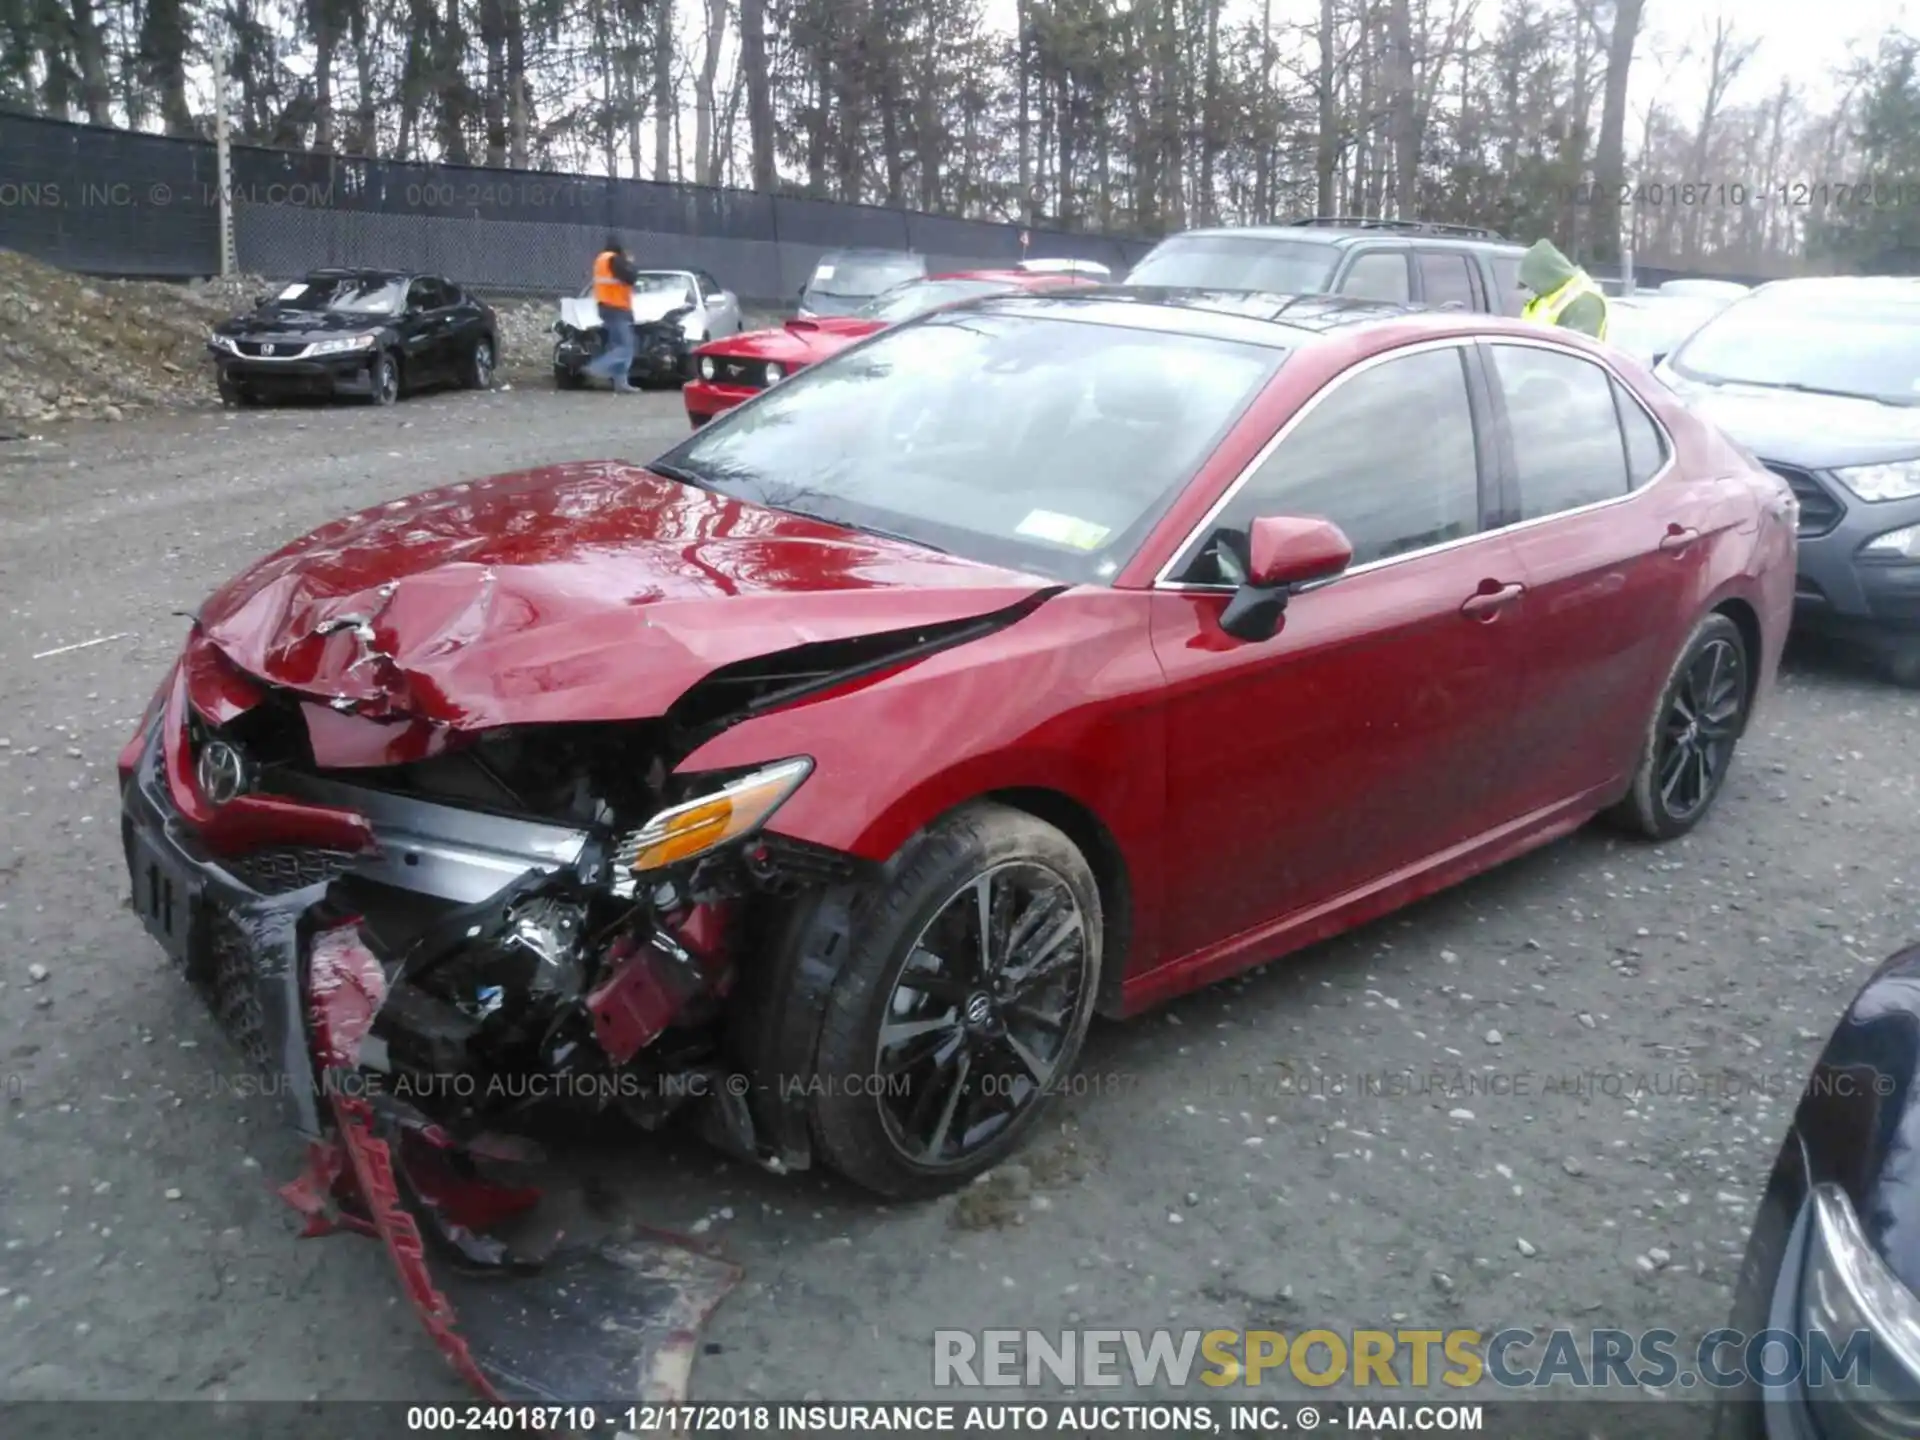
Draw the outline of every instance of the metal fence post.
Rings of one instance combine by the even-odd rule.
[[[228,54],[223,46],[215,54],[214,90],[216,146],[216,177],[220,242],[220,273],[223,278],[233,275],[238,270],[232,209],[232,177],[227,98]]]

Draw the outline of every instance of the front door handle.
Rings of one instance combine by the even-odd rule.
[[[1671,524],[1667,532],[1659,542],[1659,549],[1665,553],[1674,554],[1682,553],[1699,538],[1700,533],[1697,529]]]
[[[1491,621],[1505,608],[1520,598],[1526,588],[1520,583],[1499,584],[1489,581],[1483,583],[1483,588],[1465,600],[1460,608],[1462,614],[1469,618],[1484,622]]]

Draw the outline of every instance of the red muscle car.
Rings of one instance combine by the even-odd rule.
[[[838,352],[857,340],[941,306],[997,294],[1093,285],[1100,282],[1083,274],[1051,270],[985,269],[947,273],[904,282],[874,299],[852,316],[793,318],[779,328],[745,332],[700,346],[693,353],[694,377],[682,391],[689,419],[695,428],[799,370]]]

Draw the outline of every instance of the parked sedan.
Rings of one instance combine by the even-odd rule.
[[[1720,311],[1673,352],[1657,372],[1687,403],[1787,480],[1800,503],[1797,623],[1807,630],[1868,650],[1901,684],[1920,685],[1920,279],[1856,277],[1773,282]]]
[[[491,386],[498,352],[498,323],[493,308],[442,277],[395,271],[320,269],[260,300],[255,310],[212,328],[208,343],[222,400],[231,407],[291,396],[354,396],[382,406],[394,403],[403,393],[435,383],[453,383],[480,390]]]
[[[1815,1064],[1762,1197],[1742,1266],[1728,1328],[1748,1337],[1771,1331],[1778,1337],[1771,1370],[1728,1396],[1721,1404],[1715,1440],[1888,1440],[1920,1434],[1920,1178],[1913,1170],[1913,1138],[1920,1125],[1920,946],[1899,953],[1880,967],[1855,998]]]
[[[849,316],[789,320],[782,328],[749,332],[699,348],[694,355],[695,377],[684,387],[683,398],[691,424],[697,429],[721,412],[752,398],[756,393],[876,332],[947,304],[994,294],[1098,284],[1100,278],[1069,263],[1033,262],[1012,270],[963,271],[911,280],[897,285]]]
[[[689,377],[692,350],[711,339],[738,334],[742,326],[739,298],[702,270],[653,270],[640,272],[633,287],[632,311],[635,323],[635,352],[628,379],[640,386],[677,383]],[[578,296],[562,300],[554,330],[553,375],[558,388],[576,389],[586,384],[585,367],[605,349],[606,335],[591,285]]]

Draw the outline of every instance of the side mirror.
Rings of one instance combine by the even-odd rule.
[[[1247,541],[1247,578],[1221,614],[1220,628],[1239,639],[1262,642],[1276,634],[1294,588],[1339,574],[1352,562],[1352,544],[1336,524],[1323,519],[1299,517],[1258,517],[1250,524]]]
[[[1660,352],[1654,354],[1651,359],[1649,368],[1656,367],[1665,362],[1670,352]]]

